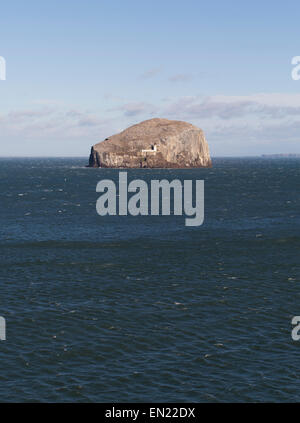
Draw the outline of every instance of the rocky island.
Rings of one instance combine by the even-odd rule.
[[[155,118],[140,123],[132,126],[118,134],[112,136],[97,144],[92,147],[89,162],[89,167],[117,168],[188,168],[211,167],[212,165],[208,145],[202,130],[195,126],[186,122]]]

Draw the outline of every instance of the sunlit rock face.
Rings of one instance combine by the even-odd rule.
[[[208,144],[205,138],[203,131],[195,126],[186,122],[155,118],[132,126],[118,134],[112,136],[92,147],[89,162],[89,167],[122,168],[187,168],[212,167]]]

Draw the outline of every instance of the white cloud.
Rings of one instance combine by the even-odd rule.
[[[83,144],[85,149],[89,146],[135,123],[154,117],[160,117],[179,120],[186,120],[196,125],[204,130],[213,154],[217,155],[228,154],[236,155],[243,154],[260,154],[266,152],[300,152],[300,94],[259,93],[254,95],[234,96],[217,95],[208,97],[200,96],[189,96],[172,99],[168,98],[156,105],[145,102],[122,102],[116,107],[100,113],[73,108],[69,109],[52,105],[36,105],[30,108],[22,110],[13,110],[5,114],[0,114],[0,140],[1,150],[9,144],[9,139],[20,140],[27,139],[29,145],[32,140],[45,140],[45,144],[56,143],[66,140]]]
[[[90,136],[96,136],[103,127],[107,126],[112,122],[112,118],[103,118],[96,114],[73,109],[67,110],[45,107],[36,109],[20,110],[12,111],[6,114],[0,115],[0,123],[1,135],[6,137],[19,135],[21,137],[37,137],[41,138],[48,137],[57,137],[62,138]]]
[[[268,117],[275,118],[283,118],[287,116],[300,115],[300,95],[283,95],[281,99],[279,94],[257,94],[259,95],[241,96],[221,96],[199,97],[186,97],[180,98],[176,101],[169,104],[164,111],[168,116],[179,115],[189,118],[202,118],[206,119],[210,118],[233,119],[241,117],[253,115],[260,119]]]
[[[219,95],[207,97],[193,96],[183,97],[165,104],[161,114],[167,118],[190,121],[204,130],[214,155],[230,154],[234,155],[245,154],[256,154],[278,152],[300,152],[300,94],[260,93],[251,95],[239,96],[229,96]]]
[[[183,82],[190,81],[192,79],[192,75],[188,74],[175,74],[177,75],[170,76],[169,79],[170,82]]]
[[[111,109],[108,111],[119,111],[123,112],[124,116],[127,117],[132,117],[145,114],[149,116],[153,115],[155,113],[159,110],[159,108],[151,104],[143,102],[135,102],[131,103],[126,103],[116,108]]]
[[[139,76],[143,79],[149,79],[154,77],[160,73],[162,69],[161,67],[156,67],[158,68],[153,68],[148,70],[141,75]]]

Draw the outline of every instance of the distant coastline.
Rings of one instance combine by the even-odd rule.
[[[265,158],[300,158],[300,154],[294,153],[290,153],[286,154],[282,153],[283,154],[263,154],[262,157]]]

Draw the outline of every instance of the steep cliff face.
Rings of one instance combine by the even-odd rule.
[[[106,140],[97,144],[92,147],[89,163],[89,167],[128,168],[179,168],[210,167],[212,166],[208,145],[202,130],[191,124],[180,121],[174,121],[156,118],[142,122],[106,139]]]

